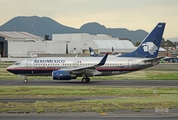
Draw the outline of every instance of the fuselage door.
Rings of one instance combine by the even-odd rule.
[[[27,67],[31,68],[33,66],[32,63],[33,65],[32,60],[27,60]]]
[[[77,62],[75,60],[73,63],[73,67],[76,68],[77,66]]]
[[[73,67],[76,68],[77,66],[77,59],[74,59],[73,63]]]
[[[78,66],[79,62],[77,58],[76,56],[73,62],[73,67],[76,68]]]
[[[134,60],[130,59],[128,61],[128,67],[131,68],[132,66],[133,61]]]

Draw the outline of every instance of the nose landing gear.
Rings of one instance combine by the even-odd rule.
[[[23,82],[26,83],[28,82],[28,79],[26,77]]]
[[[29,83],[28,82],[27,76],[22,75],[18,75],[18,77],[23,78],[23,82],[25,83]]]
[[[28,83],[28,81],[27,76],[21,76],[23,77],[23,81],[24,83]]]

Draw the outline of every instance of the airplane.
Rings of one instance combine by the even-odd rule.
[[[89,48],[90,56],[93,57],[103,57],[103,56],[96,53],[95,52],[90,46]]]
[[[164,30],[166,23],[158,23],[155,27],[150,34],[148,34],[142,42],[137,49],[132,52],[120,55],[121,56],[115,57],[108,57],[109,52],[105,54],[104,57],[59,57],[33,58],[27,59],[20,61],[14,62],[16,63],[6,68],[6,70],[14,74],[24,76],[24,82],[27,83],[28,81],[27,76],[52,76],[53,80],[68,80],[75,79],[78,77],[82,77],[81,82],[85,83],[89,83],[90,81],[90,77],[97,76],[104,76],[117,75],[127,73],[144,69],[159,64],[160,59],[164,58],[162,57],[157,57]]]
[[[162,59],[166,62],[173,63],[177,63],[178,61],[178,57],[166,57]]]
[[[93,47],[89,47],[90,56],[93,57],[103,57],[104,55],[97,54],[92,48]],[[112,55],[108,55],[111,57],[116,57],[121,55],[121,53],[117,54],[116,56],[115,54],[113,46],[112,49]]]

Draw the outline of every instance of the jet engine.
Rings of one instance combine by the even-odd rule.
[[[67,80],[76,79],[76,76],[71,74],[71,71],[63,70],[56,70],[52,72],[52,76],[53,80]]]

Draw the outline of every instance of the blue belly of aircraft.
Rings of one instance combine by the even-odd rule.
[[[27,70],[10,70],[8,71],[14,74],[27,75],[31,76],[32,74],[32,76],[37,75],[42,75],[46,76],[51,75],[53,70],[31,70],[25,69]]]

